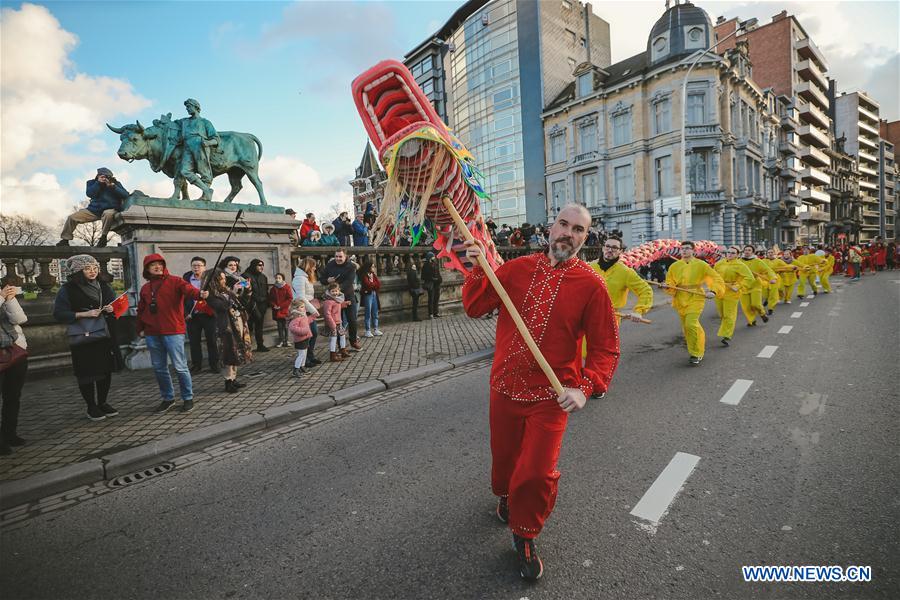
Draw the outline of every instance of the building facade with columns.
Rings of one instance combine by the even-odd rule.
[[[681,92],[690,62],[713,43],[714,28],[706,12],[688,2],[669,6],[649,33],[646,51],[605,68],[584,62],[575,71],[574,78],[543,112],[548,222],[554,218],[557,210],[568,202],[583,204],[606,230],[621,229],[626,245],[636,245],[653,239],[679,237],[681,224],[681,176],[687,176],[687,227],[691,239],[707,239],[726,244],[773,241],[773,219],[789,221],[788,212],[778,210],[786,186],[779,172],[790,164],[779,151],[781,132],[778,97],[754,84],[746,44],[740,44],[724,56],[708,53],[696,64],[687,82],[686,105],[682,105]],[[686,118],[686,161],[680,143],[682,115]]]

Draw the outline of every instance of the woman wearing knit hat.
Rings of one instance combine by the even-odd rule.
[[[114,309],[109,305],[117,296],[109,284],[99,279],[100,265],[92,256],[84,254],[71,257],[67,262],[68,280],[60,289],[55,300],[53,315],[57,321],[70,326],[69,337],[73,368],[81,394],[87,405],[87,417],[95,422],[117,415],[118,411],[107,402],[111,382],[111,374],[122,369],[123,362],[115,334],[115,319],[111,317]],[[75,336],[76,332],[82,332],[82,336]],[[82,341],[91,337],[91,341]]]

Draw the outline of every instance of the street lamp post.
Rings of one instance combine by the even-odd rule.
[[[715,42],[709,47],[698,54],[689,67],[682,82],[681,99],[682,116],[681,131],[682,167],[681,178],[681,239],[686,241],[687,235],[686,219],[687,215],[686,182],[688,173],[687,166],[686,131],[687,109],[687,86],[689,77],[693,69],[706,54],[720,43],[756,24],[758,20],[754,17],[745,21],[739,22],[734,31],[725,37]]]

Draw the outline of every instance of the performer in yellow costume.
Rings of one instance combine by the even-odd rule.
[[[818,294],[816,280],[820,268],[824,266],[825,258],[814,255],[808,246],[804,246],[802,249],[803,254],[795,259],[795,263],[799,265],[801,269],[798,288],[798,297],[804,297],[811,298]],[[811,294],[806,294],[806,287],[807,281],[810,287]]]
[[[724,295],[725,287],[722,277],[704,261],[694,258],[694,243],[689,241],[683,241],[681,248],[682,258],[672,264],[668,270],[664,290],[673,297],[672,306],[679,315],[690,357],[689,363],[698,366],[705,353],[705,333],[699,321],[706,299]],[[704,282],[707,288],[705,293],[701,287]],[[682,290],[671,289],[676,287]]]
[[[741,307],[750,327],[756,326],[756,319],[758,315],[765,323],[769,320],[762,302],[763,292],[768,293],[769,286],[777,283],[776,275],[763,261],[756,256],[754,247],[748,244],[743,247],[742,260],[754,275],[755,280],[753,286],[742,294],[740,299]]]
[[[827,294],[831,292],[830,277],[834,270],[835,258],[832,253],[820,248],[815,254],[824,260],[821,264],[819,272],[819,279],[824,292]]]
[[[783,287],[783,276],[788,269],[788,265],[778,257],[778,251],[776,247],[766,250],[766,258],[761,260],[775,273],[777,283],[768,287],[767,306],[769,315],[773,314],[774,308],[780,301],[780,293]]]
[[[716,272],[720,274],[724,282],[725,290],[724,295],[716,298],[715,303],[721,322],[717,335],[721,337],[721,344],[728,346],[733,335],[736,322],[738,306],[742,293],[754,285],[755,279],[753,274],[743,261],[739,260],[739,250],[737,246],[732,246],[726,250],[725,257],[717,262],[714,268]]]
[[[638,302],[631,311],[641,317],[653,307],[653,291],[649,284],[643,279],[631,268],[621,263],[619,259],[624,248],[623,242],[615,237],[609,237],[604,244],[602,258],[588,264],[601,275],[605,281],[609,295],[615,310],[620,313],[626,305],[629,290],[637,296]]]
[[[782,254],[782,260],[785,265],[779,273],[781,280],[781,298],[784,303],[790,305],[791,301],[798,278],[798,274],[801,273],[800,268],[796,263],[791,251],[785,250]]]

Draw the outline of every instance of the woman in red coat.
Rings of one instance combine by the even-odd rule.
[[[282,273],[277,273],[275,277],[275,283],[270,289],[268,295],[269,304],[272,310],[272,318],[277,323],[278,337],[278,342],[275,348],[288,347],[288,341],[287,337],[288,333],[287,321],[289,317],[291,302],[293,299],[293,294],[291,286],[287,285],[285,277]]]

